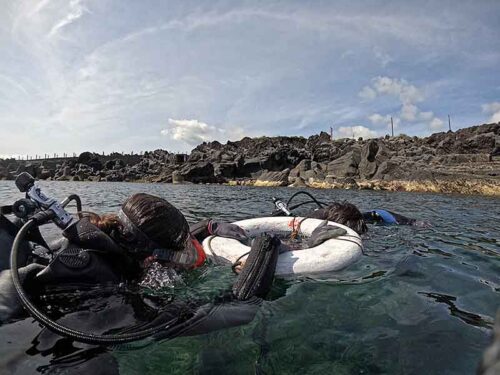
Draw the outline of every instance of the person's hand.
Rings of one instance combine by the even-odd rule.
[[[248,238],[246,231],[237,225],[229,223],[219,222],[211,220],[208,225],[208,230],[210,234],[222,237],[230,238],[235,239],[241,241],[247,240]]]
[[[326,241],[332,238],[335,238],[342,235],[344,235],[348,232],[345,229],[331,225],[327,225],[327,220],[321,224],[312,232],[311,236],[308,240],[308,246],[311,248],[317,246]]]

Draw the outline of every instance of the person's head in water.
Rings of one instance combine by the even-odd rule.
[[[110,234],[121,246],[134,253],[148,253],[154,249],[160,248],[179,251],[184,249],[189,236],[189,226],[185,218],[179,210],[164,199],[144,193],[139,193],[128,198],[123,204],[117,215],[91,216],[91,222],[96,225],[102,230]]]
[[[362,214],[356,206],[348,202],[334,202],[327,207],[313,212],[310,216],[311,217],[332,221],[346,226],[361,234],[365,233],[368,229]]]

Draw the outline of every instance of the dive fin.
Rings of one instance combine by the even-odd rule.
[[[238,278],[233,286],[233,294],[237,300],[246,300],[254,296],[260,297],[264,297],[270,289],[273,280],[279,253],[280,241],[277,237],[265,234],[254,240],[252,244],[251,250],[243,268]]]

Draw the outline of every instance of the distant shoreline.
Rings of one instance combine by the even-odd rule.
[[[0,179],[13,180],[20,172],[27,172],[40,180],[73,181],[86,181],[218,184],[252,186],[284,186],[332,189],[358,189],[392,191],[429,192],[459,194],[475,194],[487,196],[500,196],[500,122],[433,134],[423,138],[402,135],[372,139],[331,139],[330,135],[324,132],[310,137],[246,137],[238,141],[222,144],[216,141],[203,143],[193,149],[190,154],[173,154],[161,149],[139,155],[133,154],[120,154],[102,155],[85,151],[77,157],[37,160],[0,160]]]
[[[335,184],[321,183],[303,186],[287,185],[289,186],[277,185],[272,182],[262,182],[256,183],[257,180],[234,180],[223,183],[212,183],[196,184],[188,182],[179,183],[165,182],[155,182],[139,180],[133,181],[120,181],[121,182],[135,184],[161,184],[181,186],[190,185],[232,186],[259,187],[275,187],[295,189],[306,188],[310,189],[333,190],[363,190],[397,192],[434,193],[442,194],[474,195],[489,197],[500,197],[500,183],[493,181],[408,181],[380,181],[376,180],[368,181],[360,181],[355,184],[347,184],[339,183]],[[97,183],[106,181],[62,181],[48,180],[48,182],[78,182]],[[119,181],[107,181],[111,183]]]

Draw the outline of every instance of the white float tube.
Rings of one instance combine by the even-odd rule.
[[[361,238],[355,231],[343,225],[333,222],[327,224],[345,229],[347,233],[336,238],[330,239],[315,247],[285,252],[279,255],[275,275],[280,276],[303,275],[341,270],[355,262],[361,257],[363,247]],[[292,232],[299,225],[299,236],[310,237],[312,233],[323,221],[318,219],[295,217],[263,217],[238,221],[233,223],[244,229],[251,238],[264,233],[275,234],[282,237],[290,236]],[[210,236],[203,241],[203,247],[208,257],[221,258],[233,263],[244,254],[250,252],[250,247],[243,244],[237,240],[215,236]],[[245,261],[246,256],[240,259]]]

